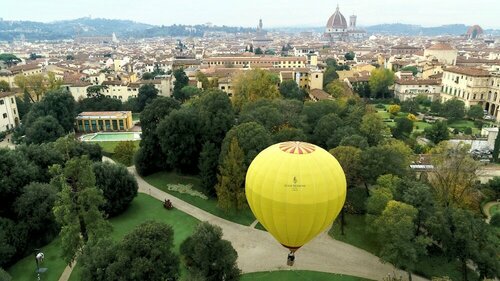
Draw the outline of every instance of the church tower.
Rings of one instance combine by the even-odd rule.
[[[355,30],[356,28],[356,20],[357,16],[355,15],[351,15],[350,18],[349,29],[351,30]]]

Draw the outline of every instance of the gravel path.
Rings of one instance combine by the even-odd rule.
[[[139,192],[151,195],[159,200],[170,199],[174,207],[202,221],[207,221],[222,228],[225,239],[229,240],[238,253],[238,265],[244,273],[264,271],[297,269],[318,271],[344,274],[378,280],[382,280],[387,274],[396,272],[406,278],[406,272],[395,269],[392,265],[381,262],[379,258],[366,251],[333,239],[325,232],[303,247],[296,254],[295,265],[291,268],[286,265],[286,259],[288,252],[266,232],[250,227],[231,222],[213,215],[160,190],[144,181],[136,172],[135,167],[128,167],[129,171],[136,177],[139,185]],[[413,274],[413,281],[428,280]]]
[[[488,224],[491,218],[490,209],[490,208],[495,205],[499,205],[500,203],[500,202],[496,201],[492,201],[487,203],[483,206],[483,213],[487,216],[486,221]]]

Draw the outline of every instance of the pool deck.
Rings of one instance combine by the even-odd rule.
[[[137,141],[141,139],[140,134],[142,133],[139,131],[128,131],[126,132],[100,132],[80,135],[78,138],[80,141],[91,142],[97,142],[118,141]],[[120,139],[120,135],[122,136]]]

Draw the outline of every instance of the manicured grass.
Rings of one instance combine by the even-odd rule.
[[[66,266],[66,264],[60,256],[60,244],[61,242],[59,238],[57,238],[47,245],[41,248],[41,250],[44,254],[45,259],[41,267],[48,268],[46,272],[41,275],[43,280],[58,280],[63,271]],[[8,271],[12,278],[12,280],[19,281],[29,281],[36,280],[36,274],[35,272],[36,266],[34,254],[28,256],[14,264]]]
[[[492,205],[489,210],[490,214],[492,215],[497,212],[500,212],[500,204],[495,204],[497,205]]]
[[[340,216],[337,218],[329,232],[329,235],[335,239],[355,246],[359,248],[363,249],[374,254],[378,253],[380,251],[380,247],[374,235],[370,235],[366,224],[364,215],[357,215],[345,214],[345,220],[346,224],[344,227],[344,234],[346,235],[341,235],[340,222]]]
[[[178,198],[191,204],[216,216],[244,225],[250,225],[255,219],[249,208],[238,211],[226,212],[217,207],[217,203],[215,199],[211,198],[207,199],[203,199],[199,197],[168,190],[167,188],[167,184],[192,184],[194,189],[199,190],[200,180],[197,176],[188,176],[180,175],[174,172],[159,172],[144,178],[148,183]]]
[[[378,111],[377,110],[377,114],[384,119],[390,118],[390,113],[386,111],[382,110]]]
[[[110,237],[116,241],[120,241],[123,237],[137,226],[145,221],[150,220],[164,222],[172,226],[174,230],[174,241],[175,249],[178,253],[180,244],[192,233],[199,221],[192,217],[176,209],[170,210],[164,209],[161,201],[147,195],[140,193],[133,201],[127,210],[122,214],[109,220],[113,227]],[[41,248],[45,255],[45,260],[43,266],[48,268],[47,272],[43,274],[42,280],[58,280],[66,265],[60,256],[60,241],[57,237],[53,242]],[[33,256],[29,256],[14,265],[9,271],[14,280],[31,280],[36,280],[34,273],[35,264]],[[78,262],[71,275],[70,280],[79,280],[80,268]]]
[[[419,131],[423,131],[424,129],[432,126],[432,124],[421,121],[417,121],[415,122],[414,123],[414,130]],[[417,128],[418,126],[418,130]]]
[[[240,281],[258,281],[262,280],[269,281],[366,281],[371,279],[366,279],[358,277],[346,275],[312,271],[298,270],[289,270],[285,271],[278,271],[262,272],[250,273],[242,275]]]
[[[370,234],[367,229],[367,223],[364,215],[353,215],[347,214],[345,219],[346,223],[344,230],[345,235],[340,235],[340,217],[336,220],[329,232],[329,235],[338,240],[352,245],[365,250],[375,255],[379,253],[380,249],[380,245],[376,239],[375,235]],[[430,249],[428,255],[418,263],[414,272],[427,278],[442,276],[448,276],[453,280],[461,280],[460,262],[456,261],[448,261],[447,257],[443,256],[439,249],[436,248]],[[476,273],[469,271],[470,280],[477,279]]]
[[[121,141],[102,141],[98,142],[94,142],[100,145],[104,152],[108,153],[113,154],[116,147],[120,142]],[[140,141],[133,141],[135,148],[136,152],[138,150]]]

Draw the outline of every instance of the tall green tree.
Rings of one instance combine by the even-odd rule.
[[[229,148],[219,167],[218,182],[215,188],[218,200],[218,206],[227,211],[233,209],[243,209],[246,205],[246,201],[244,189],[244,184],[246,169],[244,164],[245,158],[244,152],[239,146],[237,138],[233,137],[231,140]]]
[[[471,105],[467,113],[467,115],[468,117],[473,119],[474,120],[482,118],[484,116],[484,112],[482,106],[480,105]]]
[[[202,136],[201,141],[203,143],[208,141],[220,146],[226,134],[231,128],[235,122],[234,111],[232,107],[231,101],[226,93],[218,90],[208,90],[199,98],[194,101],[193,104],[197,112],[200,123],[202,128],[201,132]]]
[[[54,117],[50,115],[38,118],[26,128],[26,142],[29,144],[38,144],[46,142],[52,142],[56,140],[65,134],[64,129]]]
[[[241,272],[237,265],[237,253],[234,249],[229,241],[222,239],[222,228],[212,225],[207,222],[202,222],[197,227],[194,233],[182,243],[180,250],[185,259],[190,275],[208,281],[217,281],[221,280],[232,281],[236,281],[240,279]]]
[[[403,118],[397,118],[396,121],[396,126],[392,129],[392,133],[395,138],[400,139],[408,138],[413,130],[413,122],[407,118],[405,117],[401,117]]]
[[[62,255],[65,261],[69,264],[73,262],[76,256],[80,253],[82,248],[89,240],[102,238],[110,231],[110,223],[104,220],[104,214],[98,209],[106,202],[100,190],[96,186],[96,182],[92,162],[85,156],[82,157],[70,159],[63,168],[57,165],[52,168],[56,175],[51,182],[60,190],[54,208],[54,214],[58,223],[61,225],[61,241]]]
[[[452,122],[464,118],[465,114],[465,106],[464,102],[458,99],[454,98],[449,100],[444,103],[441,111],[442,115]]]
[[[13,54],[7,53],[4,53],[0,54],[0,61],[2,61],[9,67],[18,63],[22,61],[22,60]]]
[[[106,269],[109,280],[149,280],[153,281],[178,280],[180,272],[180,261],[178,256],[174,251],[174,233],[171,226],[164,223],[152,221],[147,221],[136,227],[131,233],[125,236],[122,242],[119,243],[116,253],[117,260]]]
[[[421,257],[426,254],[426,248],[430,241],[428,238],[421,236],[416,236],[414,229],[414,221],[418,211],[410,205],[395,201],[389,201],[382,213],[375,221],[377,232],[377,236],[382,246],[380,253],[381,259],[407,271],[409,280],[412,281],[412,273]]]
[[[71,132],[74,128],[76,113],[76,104],[74,99],[70,92],[62,89],[50,91],[45,94],[40,102],[33,104],[23,123],[27,128],[38,119],[37,118],[49,115],[55,118],[65,131],[63,132]]]
[[[188,85],[189,81],[189,79],[185,72],[183,68],[179,68],[179,69],[174,70],[173,75],[175,79],[174,84],[173,97],[177,99],[178,96],[181,96],[181,91],[184,87]]]
[[[204,193],[210,196],[215,196],[215,187],[217,183],[217,173],[218,161],[220,150],[214,143],[209,142],[205,142],[202,148],[199,159],[198,166],[200,173],[201,182],[201,186],[204,191]]]
[[[8,82],[6,81],[0,81],[0,92],[9,92],[11,89]]]
[[[386,124],[383,121],[379,114],[373,113],[368,113],[363,116],[361,125],[360,126],[360,131],[367,139],[369,145],[374,146],[380,143],[385,137],[389,135],[390,131]]]
[[[393,85],[394,81],[394,73],[388,69],[379,68],[373,70],[370,77],[369,82],[370,89],[372,97],[377,98],[384,98],[388,95],[389,91],[389,86]]]
[[[123,166],[108,162],[97,162],[93,164],[93,169],[96,179],[96,187],[102,191],[105,202],[101,207],[108,216],[112,217],[120,214],[126,210],[132,201],[137,195],[138,189],[138,185],[134,176]]]
[[[155,84],[143,84],[139,89],[137,99],[137,110],[141,112],[142,112],[146,105],[151,102],[158,97],[158,89],[153,85]]]
[[[133,141],[121,141],[123,142],[119,142],[117,146],[115,147],[113,152],[114,154],[113,156],[116,161],[128,167],[132,164],[134,156],[135,150],[135,145]]]
[[[425,136],[435,144],[438,144],[443,141],[449,139],[449,132],[447,124],[447,122],[438,120],[430,127],[424,129],[424,132]]]
[[[301,101],[304,100],[305,96],[305,92],[299,88],[299,87],[295,80],[286,80],[281,83],[279,87],[279,91],[284,98],[289,99],[296,99]]]
[[[274,74],[266,70],[258,69],[258,68],[242,72],[233,79],[233,87],[234,95],[232,100],[236,110],[239,111],[246,103],[258,100],[263,98],[274,99],[281,97],[277,85],[279,82],[279,78]]]
[[[197,168],[198,160],[202,145],[199,141],[201,134],[201,124],[196,111],[191,107],[184,107],[179,110],[172,111],[167,118],[163,119],[158,126],[157,133],[162,151],[166,158],[167,164],[178,169],[182,172],[197,172]]]

